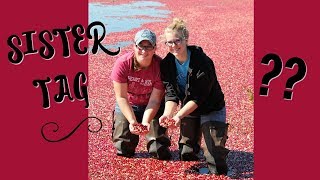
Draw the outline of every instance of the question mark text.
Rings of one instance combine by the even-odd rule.
[[[270,54],[265,55],[262,59],[261,63],[265,65],[269,65],[272,60],[274,62],[274,66],[272,71],[269,72],[264,75],[262,81],[262,85],[260,88],[260,96],[268,96],[269,88],[270,87],[268,87],[271,81],[272,80],[276,78],[281,74],[283,65],[282,62],[281,58],[278,55],[270,53]]]

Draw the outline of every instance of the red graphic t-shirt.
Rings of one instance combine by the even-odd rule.
[[[151,65],[146,69],[138,71],[133,71],[133,59],[134,53],[132,52],[124,55],[117,59],[113,68],[111,75],[111,80],[121,83],[128,83],[128,100],[130,104],[135,105],[147,105],[153,88],[161,90],[165,90],[164,89],[162,82],[160,78],[160,63],[161,59],[158,55],[154,55]]]

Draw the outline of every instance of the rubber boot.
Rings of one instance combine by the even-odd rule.
[[[200,148],[201,131],[200,130],[200,118],[198,117],[188,117],[190,116],[183,118],[181,121],[180,129],[179,148],[180,159],[183,161],[196,161],[200,159],[196,156],[199,152]]]
[[[229,151],[225,146],[228,136],[227,137],[228,127],[228,123],[221,122],[215,121],[210,121],[201,125],[201,129],[203,134],[205,143],[204,146],[204,154],[207,164],[208,162],[208,168],[211,174],[223,175],[221,174],[227,175],[228,169],[226,161],[227,156],[229,152]]]

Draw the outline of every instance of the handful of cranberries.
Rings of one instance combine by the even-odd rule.
[[[143,133],[148,131],[147,128],[148,127],[139,123],[138,123],[134,125],[134,129],[139,133]]]
[[[165,118],[160,125],[164,127],[169,127],[175,125],[175,120],[173,119]]]

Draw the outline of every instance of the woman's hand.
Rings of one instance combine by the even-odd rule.
[[[167,128],[167,125],[165,121],[166,121],[167,118],[168,120],[168,115],[163,115],[159,118],[159,122],[160,126]]]
[[[145,131],[145,135],[146,134],[150,131],[150,125],[151,127],[150,123],[146,122],[142,122],[141,124],[147,127],[147,131]]]
[[[139,132],[137,128],[136,127],[137,123],[138,124],[135,120],[133,123],[132,121],[129,125],[129,129],[132,134],[140,135],[139,134]]]
[[[175,123],[173,124],[177,127],[179,127],[181,123],[181,118],[177,116],[175,116],[171,119],[173,119]]]
[[[175,123],[175,119],[174,121],[170,116],[166,115],[162,115],[159,119],[159,122],[160,126],[167,128],[170,127],[174,127]]]
[[[148,131],[148,126],[135,122],[129,124],[129,129],[132,134],[139,135],[143,135],[147,133],[148,133],[149,129]],[[149,127],[150,129],[150,124]]]

